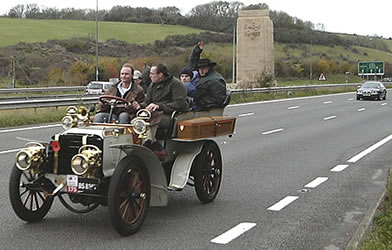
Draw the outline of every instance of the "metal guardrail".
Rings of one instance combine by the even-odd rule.
[[[38,99],[36,100],[31,100],[9,101],[1,101],[0,104],[0,110],[22,109],[27,108],[33,108],[52,107],[67,106],[81,104],[81,103],[86,104],[94,104],[98,102],[98,96],[94,96],[90,97],[70,98],[47,99],[43,100]]]
[[[19,93],[26,93],[53,92],[58,92],[77,91],[86,90],[86,86],[73,86],[71,87],[51,87],[31,88],[14,88],[0,89],[0,94]]]
[[[0,101],[0,110],[7,110],[16,109],[31,108],[54,107],[76,105],[81,103],[86,104],[97,104],[99,96],[90,96],[68,97],[64,97],[56,96],[55,98],[43,99],[13,100],[8,100]],[[341,84],[335,84],[313,85],[298,86],[276,87],[264,88],[242,89],[235,89],[231,90],[233,94],[256,93],[268,93],[303,90],[309,89],[326,88],[353,87],[357,87],[362,83],[343,83]],[[83,90],[84,86],[80,86],[76,87],[66,87],[44,88],[24,88],[10,89],[15,92],[4,92],[9,89],[0,89],[0,93],[14,93],[16,92],[21,93],[22,91],[31,92],[59,91],[69,90],[73,88],[73,90]],[[384,83],[387,87],[388,85],[392,86],[392,83]]]
[[[261,88],[243,89],[235,89],[231,90],[233,94],[234,93],[244,93],[248,92],[255,93],[260,93],[281,92],[290,91],[303,90],[321,88],[325,88],[354,87],[361,85],[361,83],[342,83],[340,84],[333,84],[313,85],[294,86],[276,87]]]

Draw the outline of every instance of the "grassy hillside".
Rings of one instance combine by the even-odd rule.
[[[77,36],[90,36],[95,37],[96,25],[95,21],[65,20],[44,20],[20,19],[0,18],[0,47],[11,45],[21,42],[44,42],[53,39],[68,39]],[[146,24],[111,22],[99,22],[99,40],[115,39],[139,44],[151,43],[157,40],[162,40],[169,35],[179,34],[198,33],[202,32],[203,30],[191,28],[185,26],[171,25]]]
[[[357,46],[353,46],[352,50],[347,50],[346,48],[339,46],[330,47],[326,46],[314,45],[289,46],[286,44],[279,43],[275,43],[275,58],[285,60],[302,60],[305,58],[310,58],[309,54],[312,55],[312,60],[317,59],[328,58],[336,60],[341,60],[350,62],[365,61],[379,60],[380,61],[392,62],[392,53],[374,49]]]

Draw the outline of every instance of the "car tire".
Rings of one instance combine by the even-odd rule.
[[[151,192],[150,179],[148,171],[144,164],[135,157],[131,156],[127,156],[120,161],[117,166],[110,181],[108,195],[108,201],[109,213],[112,225],[119,234],[126,236],[136,233],[142,225],[149,209],[150,197]]]
[[[222,162],[221,153],[219,148],[217,144],[213,141],[207,141],[203,146],[202,150],[197,156],[193,163],[192,170],[194,177],[194,181],[195,189],[198,199],[203,203],[209,203],[213,201],[216,197],[218,193],[220,187],[222,176]]]
[[[42,191],[37,191],[40,188],[40,183],[34,183],[38,179],[38,175],[34,175],[27,171],[23,171],[19,170],[15,165],[11,172],[10,180],[9,185],[9,195],[11,204],[17,216],[21,219],[27,222],[36,222],[41,220],[46,216],[52,205],[53,201],[53,196],[45,197],[43,189],[41,188]],[[35,190],[28,187],[34,187],[35,184],[36,184],[37,190]]]

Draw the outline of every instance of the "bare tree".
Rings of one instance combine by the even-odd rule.
[[[16,5],[15,7],[11,8],[8,14],[9,17],[14,18],[23,18],[24,16],[25,6],[20,4]]]

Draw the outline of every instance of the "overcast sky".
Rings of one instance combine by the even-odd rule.
[[[392,37],[392,0],[378,0],[374,1],[364,0],[266,0],[262,1],[245,0],[241,1],[246,4],[267,3],[271,10],[282,11],[306,21],[310,21],[315,24],[320,23],[324,24],[326,31],[335,32],[364,35],[379,35],[387,38]],[[99,9],[109,9],[113,6],[118,5],[126,6],[156,8],[168,6],[175,6],[179,8],[184,15],[190,11],[196,5],[212,2],[212,0],[200,0],[196,1],[176,0],[143,0],[98,0]],[[11,8],[19,4],[35,3],[42,7],[56,7],[60,9],[69,7],[78,8],[96,8],[96,0],[22,0],[8,1],[2,0],[0,6],[0,14],[5,14]]]

